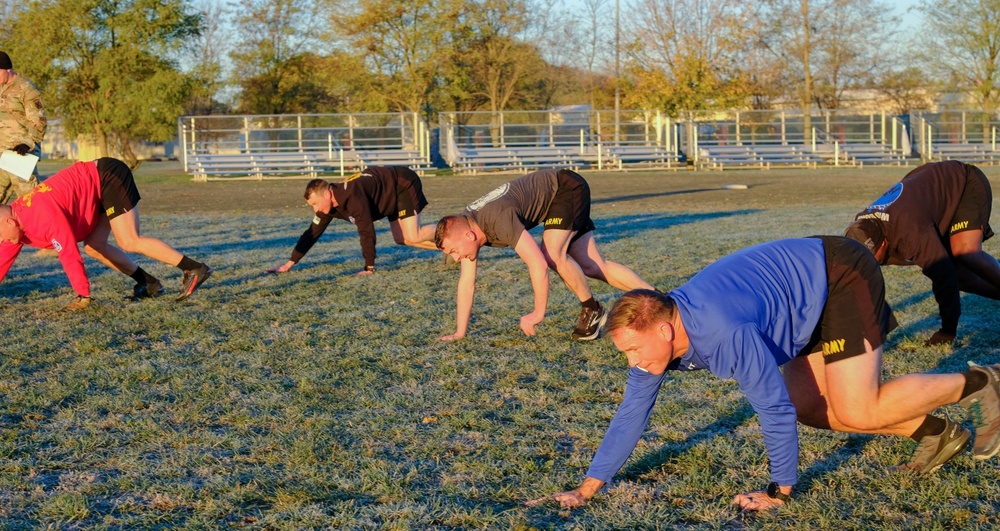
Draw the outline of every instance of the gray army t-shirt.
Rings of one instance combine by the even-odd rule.
[[[465,213],[477,223],[486,236],[488,245],[496,247],[515,247],[523,230],[529,230],[544,221],[558,188],[557,174],[559,170],[541,170],[504,184],[467,206]]]

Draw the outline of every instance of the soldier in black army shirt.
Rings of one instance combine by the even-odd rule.
[[[948,344],[954,341],[961,312],[960,290],[1000,301],[1000,263],[982,249],[982,242],[994,235],[989,223],[992,201],[990,182],[979,168],[955,160],[925,164],[913,170],[857,216],[845,235],[866,245],[881,263],[891,265],[917,265],[932,282],[932,289],[939,308],[942,323],[941,328],[926,341],[927,345]]]
[[[357,229],[366,266],[358,275],[372,274],[375,270],[376,242],[374,221],[388,218],[394,241],[400,245],[407,245],[425,249],[434,249],[434,226],[419,226],[419,213],[429,204],[422,191],[422,186],[419,176],[407,167],[370,167],[333,185],[322,179],[315,179],[309,182],[304,195],[307,202],[316,214],[312,223],[299,239],[293,250],[290,260],[280,266],[267,270],[272,273],[285,273],[302,259],[324,232],[332,219],[339,218],[353,223]]]

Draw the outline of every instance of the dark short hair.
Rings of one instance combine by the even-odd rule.
[[[443,250],[443,240],[457,229],[466,228],[469,226],[467,217],[463,215],[452,215],[443,217],[438,223],[435,230],[434,241],[435,245],[439,250]]]
[[[323,179],[316,178],[308,182],[304,195],[304,196],[307,201],[314,193],[320,193],[324,192],[330,188],[330,183]]]
[[[676,309],[676,305],[673,299],[667,294],[659,291],[647,289],[635,289],[626,293],[616,301],[609,313],[605,331],[608,335],[617,329],[626,328],[637,331],[645,331],[658,322],[672,320]]]
[[[855,240],[861,243],[873,254],[880,248],[885,241],[885,232],[881,221],[869,218],[854,221],[845,232],[845,237]]]

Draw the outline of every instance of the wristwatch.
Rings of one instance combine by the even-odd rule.
[[[786,503],[790,502],[791,498],[789,494],[784,494],[779,488],[778,482],[771,482],[768,486],[766,491],[768,496],[773,499],[777,499],[782,501]]]

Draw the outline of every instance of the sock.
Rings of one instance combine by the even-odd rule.
[[[932,435],[938,435],[942,434],[947,426],[947,422],[943,419],[935,417],[931,415],[926,415],[925,419],[915,432],[909,437],[919,443],[925,436]]]
[[[185,254],[182,259],[177,265],[178,268],[184,271],[187,271],[195,269],[203,265],[199,262],[193,260],[189,258]]]
[[[986,374],[980,371],[971,370],[964,373],[966,380],[960,399],[964,399],[971,394],[984,388],[988,382],[988,378]]]
[[[596,311],[600,309],[600,304],[593,298],[595,297],[591,297],[587,300],[580,303],[584,308],[588,308]]]
[[[129,276],[135,280],[137,284],[142,285],[157,281],[156,280],[155,277],[153,277],[146,272],[141,267],[137,267],[136,271]]]

